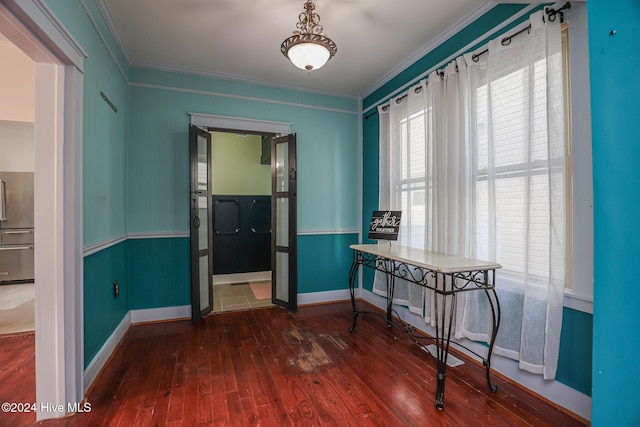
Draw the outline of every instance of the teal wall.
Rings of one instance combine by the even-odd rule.
[[[298,227],[301,231],[358,229],[358,170],[358,126],[357,103],[352,100],[257,86],[151,70],[132,69],[130,121],[127,149],[127,228],[129,233],[187,233],[189,229],[188,113],[193,112],[292,123],[292,132],[297,133],[298,201]],[[153,257],[135,255],[137,261],[129,263],[132,300],[132,309],[188,304],[188,280],[165,280],[161,287],[152,281],[137,280],[152,268]],[[300,258],[298,264],[300,274],[316,267],[318,262],[329,265],[341,265],[340,253],[326,252],[309,265],[306,258]],[[300,292],[315,292],[335,289],[335,282],[307,281],[300,275],[299,280]],[[169,256],[163,259],[172,270],[179,271],[189,267],[183,258]],[[153,295],[159,291],[167,295],[161,302]],[[347,288],[347,281],[342,281],[342,287]]]
[[[186,305],[190,304],[189,238],[156,238],[154,239],[130,239],[109,247],[84,258],[84,312],[85,332],[84,351],[86,368],[129,310]],[[115,299],[113,292],[113,281],[118,281],[121,295]],[[177,282],[184,286],[174,286]]]
[[[348,277],[353,257],[350,245],[358,244],[358,234],[333,234],[329,235],[300,235],[297,240],[298,248],[298,294],[322,291],[338,290],[348,288]]]
[[[103,241],[126,233],[126,124],[128,116],[128,87],[126,77],[127,69],[122,67],[122,59],[102,17],[93,1],[86,1],[87,10],[80,1],[61,2],[49,0],[47,4],[88,55],[84,62],[83,179],[83,241],[85,245]],[[118,109],[116,114],[99,95],[102,90]],[[96,27],[106,36],[107,45],[105,45]],[[118,61],[114,61],[114,54]]]
[[[47,4],[90,56],[85,60],[83,213],[85,245],[112,239],[128,232],[184,232],[188,230],[187,188],[188,171],[186,147],[188,112],[206,113],[291,122],[300,144],[300,228],[305,229],[334,229],[357,227],[357,163],[358,118],[347,112],[357,111],[357,101],[234,82],[129,68],[93,2],[45,0]],[[558,380],[586,394],[590,386],[580,356],[591,353],[590,329],[593,329],[593,425],[639,425],[640,417],[634,391],[640,368],[631,357],[640,351],[638,342],[629,337],[627,325],[640,324],[640,300],[624,285],[628,266],[637,264],[633,244],[640,236],[639,226],[634,216],[640,201],[635,195],[640,184],[635,162],[639,155],[640,81],[634,76],[638,68],[638,56],[633,54],[640,41],[636,28],[640,27],[640,5],[634,0],[620,0],[613,6],[603,0],[590,0],[588,6],[591,74],[592,80],[593,153],[595,229],[595,289],[594,316],[565,309]],[[129,240],[84,258],[85,360],[88,364],[129,309],[188,304],[188,271],[185,238]],[[364,109],[391,95],[394,91],[522,6],[499,6],[363,100]],[[377,114],[363,121],[363,224],[377,201]],[[314,245],[325,247],[321,265],[333,265],[327,248],[350,243],[353,235],[299,236],[300,272],[310,271]],[[322,280],[300,273],[300,292],[339,289],[344,259],[336,257],[336,272]],[[103,90],[120,110],[115,115],[98,95]],[[120,282],[122,296],[115,300],[111,293],[114,279]],[[97,33],[94,23],[105,37],[106,46]],[[178,92],[174,88],[182,88],[193,92]],[[282,105],[277,101],[303,105]]]
[[[147,239],[128,239],[127,244],[127,255],[128,279],[131,284],[129,294],[129,309],[134,310],[161,307],[190,305],[190,238],[149,238]]]
[[[620,0],[613,2],[601,0],[588,0],[589,47],[591,82],[591,93],[594,193],[594,306],[593,329],[593,403],[592,420],[594,426],[640,426],[640,409],[638,393],[640,342],[635,335],[640,321],[640,297],[634,288],[633,270],[639,263],[637,243],[640,239],[640,224],[638,220],[640,179],[638,160],[640,156],[640,80],[638,76],[640,61],[637,50],[640,45],[640,3],[636,0]]]
[[[65,27],[88,54],[89,59],[96,55],[101,57],[110,72],[113,65],[124,76],[128,76],[128,62],[119,48],[99,10],[95,0],[43,0]],[[108,64],[106,52],[113,63]],[[104,37],[99,41],[99,33]],[[85,67],[85,79],[87,71]]]
[[[129,232],[188,232],[188,128],[191,112],[292,123],[292,132],[297,133],[298,185],[298,229],[304,230],[346,229],[358,227],[358,169],[358,126],[357,104],[354,100],[324,96],[286,90],[151,70],[133,69],[130,89],[131,109],[127,150],[128,169],[127,174],[127,227]]]
[[[122,242],[84,258],[84,324],[85,328],[84,341],[84,363],[86,368],[110,336],[129,310],[129,304],[128,295],[130,286],[127,277],[127,242]],[[119,298],[114,298],[113,287],[114,280],[119,282],[120,294]]]
[[[498,5],[435,49],[413,64],[363,101],[363,109],[379,100],[391,97],[398,89],[454,53],[520,10],[525,5]],[[591,395],[591,359],[590,354],[592,346],[591,338],[592,322],[592,315],[565,308],[563,319],[563,328],[557,376],[558,381],[587,395]],[[366,236],[366,228],[372,211],[378,207],[378,195],[379,123],[377,111],[372,108],[362,116],[363,138],[363,209],[362,214],[363,236]],[[373,281],[373,273],[365,269],[363,279],[363,286],[370,291]],[[529,12],[514,23],[516,23],[528,18]],[[509,25],[503,31],[507,31],[514,25]],[[494,34],[490,38],[498,36]]]
[[[88,55],[84,62],[83,140],[83,242],[85,246],[124,236],[127,232],[126,192],[126,126],[129,110],[129,90],[126,77],[128,71],[112,37],[106,30],[106,25],[94,2],[67,1],[63,2],[48,0],[47,4]],[[115,329],[129,310],[129,294],[130,287],[127,275],[126,243],[122,242],[84,258],[84,358],[86,367]],[[99,95],[102,90],[118,109],[116,114]],[[120,296],[116,299],[113,295],[113,283],[116,279],[120,285]],[[106,37],[102,38],[95,28],[99,28]]]
[[[188,128],[191,112],[291,123],[298,140],[298,225],[300,230],[354,230],[358,225],[358,114],[359,102],[353,99],[168,72],[129,68],[94,1],[48,1],[46,3],[88,54],[84,67],[83,178],[83,244],[91,247],[132,234],[136,236],[84,258],[85,362],[89,363],[129,310],[184,305],[190,304],[190,284],[188,238],[189,222]],[[342,252],[324,250],[313,262],[303,256],[299,262],[299,271],[306,272],[318,264],[338,266],[334,271],[343,271]],[[308,292],[347,288],[346,279],[340,284],[337,276],[328,275],[325,283],[302,273],[301,288]],[[99,97],[102,90],[118,108],[117,114]],[[113,283],[116,279],[121,285],[121,296],[113,298]],[[302,238],[301,251],[308,250],[312,237]],[[343,235],[336,235],[334,241],[344,242]],[[332,237],[319,237],[322,245]]]
[[[591,350],[593,341],[593,315],[575,310],[570,309],[565,307],[563,311],[563,325],[561,333],[560,350],[556,380],[573,388],[589,396],[592,396],[592,380],[591,376],[592,362]]]

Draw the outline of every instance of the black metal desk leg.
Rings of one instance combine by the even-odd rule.
[[[492,315],[492,333],[488,351],[487,358],[483,360],[483,364],[485,367],[486,373],[486,377],[489,388],[492,392],[497,392],[498,388],[496,384],[491,382],[490,373],[491,363],[491,359],[496,337],[499,327],[501,315],[499,301],[495,289],[487,290],[485,288],[485,293],[489,301]],[[493,273],[495,277],[495,271]],[[495,300],[495,306],[493,305]]]
[[[444,398],[447,362],[449,350],[449,345],[455,309],[456,297],[455,293],[446,293],[439,295],[433,295],[436,299],[435,307],[436,325],[437,372],[436,398],[435,405],[440,410],[444,410]],[[442,316],[438,311],[437,297],[442,297]],[[443,286],[446,285],[446,279],[443,279]]]
[[[393,261],[388,261],[389,264],[385,266],[386,270],[387,298],[387,310],[386,314],[387,320],[387,325],[390,326],[393,324],[392,316],[393,308],[393,302],[395,283],[395,276],[393,273]]]
[[[356,307],[355,298],[355,281],[359,265],[360,265],[355,258],[350,269],[349,276],[349,285],[351,301],[353,313],[353,319],[352,326],[348,329],[350,333],[351,332],[355,331],[358,314]]]

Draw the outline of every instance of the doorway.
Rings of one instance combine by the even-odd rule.
[[[211,168],[213,279],[213,313],[272,306],[271,282],[271,142],[274,134],[266,134],[212,130]]]
[[[247,309],[274,304],[295,310],[297,298],[288,298],[291,293],[297,294],[296,274],[290,274],[289,267],[295,272],[295,246],[288,243],[290,239],[296,240],[295,221],[289,222],[289,210],[285,216],[281,212],[283,206],[291,206],[295,209],[295,185],[288,185],[297,178],[295,172],[282,174],[284,164],[295,167],[295,158],[288,164],[289,151],[280,163],[279,178],[287,177],[285,187],[293,189],[294,197],[279,209],[277,203],[272,203],[276,180],[276,135],[289,133],[291,124],[285,123],[260,121],[191,113],[192,137],[205,129],[217,136],[217,141],[226,144],[226,148],[243,148],[253,152],[251,162],[253,173],[242,171],[223,172],[230,167],[238,170],[238,159],[224,158],[224,145],[215,160],[221,163],[217,169],[222,173],[211,191],[211,202],[206,203],[212,214],[202,211],[196,206],[193,183],[199,168],[192,163],[192,206],[191,229],[192,249],[194,245],[194,238],[199,239],[203,234],[200,229],[201,219],[194,217],[194,213],[213,218],[206,227],[210,232],[207,238],[211,243],[211,277],[210,295],[216,312],[231,310]],[[283,254],[277,255],[276,233],[270,233],[277,228],[283,230],[278,241],[281,249],[290,247],[294,250],[286,252],[287,263],[283,263]],[[258,179],[249,185],[253,190],[240,190],[248,175],[262,176],[263,180]],[[200,303],[202,296],[192,283],[192,307]],[[242,230],[247,231],[252,243],[242,249]],[[193,270],[198,267],[192,260],[192,277],[201,277],[201,270]],[[214,274],[214,260],[219,253],[221,260]],[[295,156],[295,136],[290,144],[283,144],[279,147],[292,146]],[[270,252],[258,250],[258,246],[265,247],[269,241]],[[213,242],[214,234],[223,247],[216,247]],[[288,296],[279,298],[286,287]],[[213,177],[214,171],[210,169],[206,177]],[[287,245],[282,243],[282,236],[287,236]],[[203,158],[199,166],[206,167]],[[284,152],[280,149],[277,154],[282,156]],[[250,135],[256,138],[249,142]],[[228,300],[225,308],[225,296]],[[286,217],[286,224],[281,220]],[[203,142],[207,137],[200,138]]]
[[[33,241],[34,242],[33,216],[35,153],[35,104],[35,62],[14,44],[0,33],[0,61],[3,65],[2,76],[0,80],[0,170],[0,337],[22,333],[33,333],[35,329],[35,301]]]
[[[38,243],[35,247],[35,348],[35,372],[36,404],[47,403],[66,408],[66,402],[80,402],[84,394],[83,355],[82,266],[82,130],[83,64],[87,55],[59,23],[36,2],[1,2],[0,7],[0,32],[35,62],[35,165],[34,184],[36,191],[34,214],[34,229],[39,231]],[[65,416],[66,409],[60,412],[37,412],[37,419]]]

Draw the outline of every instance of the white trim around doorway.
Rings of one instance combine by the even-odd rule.
[[[37,420],[65,416],[68,404],[79,403],[83,397],[83,309],[82,226],[82,165],[83,61],[87,56],[42,0],[7,0],[0,3],[0,32],[36,63],[35,138],[35,227],[39,230],[35,248],[35,349],[35,373],[36,403],[39,407],[43,404],[66,408],[61,412],[37,412]]]
[[[274,133],[278,135],[286,135],[291,133],[291,123],[270,121],[253,119],[224,116],[196,113],[189,113],[191,118],[190,123],[195,126],[199,127],[223,129],[238,130],[257,132]]]

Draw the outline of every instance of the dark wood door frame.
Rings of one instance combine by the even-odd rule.
[[[212,239],[211,226],[212,222],[211,207],[211,133],[190,124],[190,138],[189,142],[190,162],[190,242],[191,264],[191,294],[192,322],[196,323],[213,310],[212,268],[212,259],[211,255]],[[204,138],[207,148],[207,180],[206,189],[200,189],[198,177],[199,170],[198,145],[200,138]],[[201,296],[202,282],[201,284],[200,259],[207,256],[207,303],[203,307]],[[200,241],[200,228],[206,220],[207,234],[207,245],[203,248]],[[206,218],[200,218],[199,212],[201,200],[204,196],[207,210]]]

